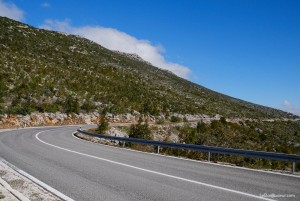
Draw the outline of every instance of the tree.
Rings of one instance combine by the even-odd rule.
[[[201,121],[202,122],[198,122],[197,124],[197,128],[196,126],[197,133],[206,133],[208,131],[208,127],[205,123]]]
[[[149,140],[152,140],[153,138],[152,134],[147,121],[144,123],[142,123],[142,119],[140,118],[137,125],[133,124],[130,128],[129,135],[130,138],[137,138]]]
[[[223,125],[227,125],[227,122],[225,117],[222,117],[221,116],[220,121]]]
[[[170,121],[176,123],[174,122],[179,122],[183,120],[179,117],[175,116],[171,116]]]
[[[81,107],[81,109],[87,111],[85,112],[90,112],[94,110],[95,108],[96,110],[96,107],[94,103],[92,101],[88,100],[89,101],[85,101]]]
[[[189,124],[185,124],[184,126],[179,129],[179,137],[181,138],[182,142],[189,144],[196,144],[199,140],[199,136],[197,132],[197,129],[190,127],[190,125]]]
[[[146,114],[147,113],[148,113],[152,115],[158,115],[160,111],[159,112],[159,107],[157,103],[157,102],[149,100],[148,98],[143,104],[143,107],[142,112]]]
[[[73,98],[70,96],[69,95],[66,99],[64,106],[66,108],[64,109],[66,113],[77,113],[77,115],[80,111],[80,109],[79,105],[78,100],[77,98]]]
[[[212,121],[210,126],[212,127],[210,128],[215,130],[221,128],[222,126],[220,122],[221,121],[215,120]]]
[[[109,126],[107,118],[103,115],[102,114],[100,121],[98,125],[97,131],[99,132],[97,133],[103,134],[108,128],[108,124]]]

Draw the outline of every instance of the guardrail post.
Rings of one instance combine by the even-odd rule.
[[[125,141],[123,141],[123,148],[125,148]]]
[[[160,146],[157,146],[157,152],[159,155],[160,151]]]
[[[292,165],[292,174],[296,173],[295,172],[295,162],[293,160]]]
[[[208,152],[208,162],[210,162],[211,156],[211,152]]]

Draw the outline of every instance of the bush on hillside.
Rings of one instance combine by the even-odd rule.
[[[141,117],[139,121],[135,126],[135,124],[131,125],[129,132],[129,137],[132,138],[137,138],[141,139],[152,140],[153,138],[152,134],[147,121],[144,123],[142,123]]]

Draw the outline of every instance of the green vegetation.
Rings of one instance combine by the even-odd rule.
[[[102,134],[104,134],[108,129],[109,124],[107,119],[104,114],[103,116],[102,114],[102,116],[98,125],[97,132],[97,133]]]
[[[153,140],[153,137],[147,121],[144,123],[142,123],[142,119],[140,117],[138,124],[134,125],[136,124],[131,125],[129,132],[129,137],[132,138],[137,138],[149,140]]]
[[[0,199],[4,199],[5,197],[2,193],[1,191],[0,193]]]
[[[246,121],[246,123],[236,123],[226,122],[225,118],[221,118],[220,121],[215,120],[210,123],[212,124],[205,124],[199,121],[195,129],[188,124],[182,127],[176,127],[176,129],[179,133],[180,142],[182,143],[203,145],[252,150],[274,152],[280,152],[290,154],[300,154],[300,137],[299,133],[300,129],[300,122],[284,121],[270,122],[260,121],[254,122]],[[217,154],[212,154],[212,160],[227,162],[243,166],[259,168],[285,169],[290,168],[291,164],[287,162],[272,161],[268,160],[249,158]],[[203,153],[192,151],[164,148],[162,152],[169,154],[197,159],[207,159],[207,153]],[[300,170],[300,164],[297,164],[297,169]]]
[[[0,114],[29,114],[35,111],[44,112],[63,112],[71,114],[83,112],[104,111],[114,114],[139,112],[142,114],[163,115],[172,122],[186,122],[187,120],[172,116],[172,113],[187,114],[205,114],[209,116],[222,115],[221,121],[214,121],[209,125],[199,122],[196,128],[192,128],[188,125],[177,128],[181,142],[217,146],[289,153],[299,153],[300,133],[299,121],[283,121],[267,122],[262,119],[287,118],[291,120],[297,116],[278,110],[254,104],[227,96],[208,89],[181,78],[168,71],[157,68],[135,56],[111,51],[95,43],[81,37],[50,31],[38,29],[4,17],[0,17]],[[275,163],[270,163],[263,160],[218,155],[214,154],[213,160],[232,162],[239,164],[245,163],[255,166],[259,164],[265,167],[281,166]],[[152,139],[152,135],[147,122],[145,123],[140,122],[129,129],[130,137]],[[181,150],[163,149],[167,153],[195,158],[206,158],[205,153],[198,153]],[[255,120],[242,123],[229,123],[225,118],[246,118]],[[107,128],[107,120],[103,117],[98,127],[99,132],[103,133]],[[165,123],[164,117],[156,122],[161,124]]]
[[[3,103],[3,99],[5,96],[5,91],[7,91],[6,87],[4,83],[5,83],[4,81],[4,77],[1,73],[0,76],[0,114],[3,114],[4,112]]]
[[[58,111],[70,113],[97,111],[107,107],[110,113],[123,113],[135,110],[141,113],[153,115],[175,113],[205,114],[213,116],[217,114],[228,117],[269,118],[294,117],[293,115],[274,109],[253,104],[218,93],[178,77],[168,71],[157,68],[138,58],[121,53],[110,51],[95,43],[83,38],[51,31],[41,30],[0,16],[0,113],[27,114],[34,111],[45,112],[54,112]]]
[[[176,122],[180,122],[183,120],[179,117],[175,116],[171,116],[170,121],[174,123]]]

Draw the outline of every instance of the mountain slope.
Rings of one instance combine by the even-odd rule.
[[[155,67],[148,63],[130,55],[111,51],[95,43],[81,37],[50,31],[38,29],[7,18],[0,17],[0,78],[1,90],[0,97],[2,112],[27,114],[33,111],[48,112],[60,111],[69,113],[83,111],[89,111],[105,107],[110,112],[117,113],[130,112],[134,110],[144,113],[157,114],[170,112],[213,115],[220,114],[226,117],[268,118],[295,117],[282,111],[250,103],[218,93],[178,77],[172,73]]]

